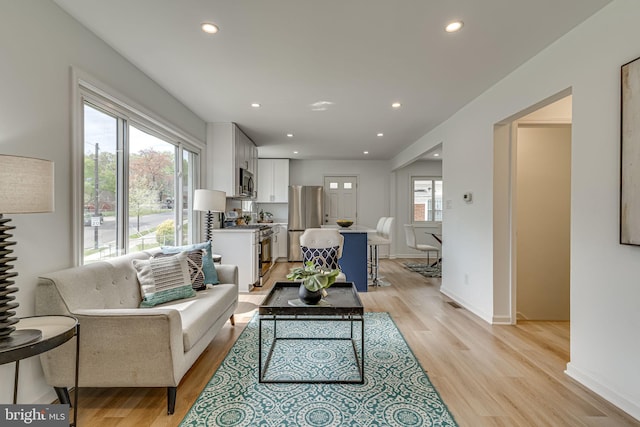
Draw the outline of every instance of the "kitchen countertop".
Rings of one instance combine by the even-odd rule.
[[[320,227],[325,228],[336,229],[341,233],[360,233],[375,232],[376,230],[371,228],[367,226],[357,225],[353,225],[347,228],[341,227],[337,225],[323,225]]]
[[[257,228],[252,228],[232,227],[228,227],[226,228],[212,229],[211,231],[214,233],[220,232],[239,233],[250,233],[257,232],[260,230]]]

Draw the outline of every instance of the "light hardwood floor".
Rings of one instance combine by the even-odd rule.
[[[491,326],[463,308],[455,308],[439,290],[439,279],[427,279],[404,268],[401,260],[382,260],[381,273],[393,286],[377,288],[360,294],[366,311],[384,311],[389,312],[460,426],[617,426],[640,426],[639,422],[580,385],[563,373],[569,358],[569,322],[521,322],[516,326]],[[292,264],[278,263],[263,288],[241,296],[234,328],[228,323],[183,379],[178,389],[175,415],[166,416],[166,391],[162,388],[80,389],[78,426],[174,426],[178,425],[252,316],[274,281],[282,280]]]

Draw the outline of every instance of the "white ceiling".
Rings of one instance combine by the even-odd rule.
[[[314,159],[390,159],[535,54],[607,4],[608,0],[217,0],[53,0],[207,122],[236,122],[258,146],[260,156]],[[465,22],[461,32],[446,34],[443,26],[456,18]],[[217,35],[203,34],[199,25],[207,20],[221,27]],[[333,102],[324,111],[314,111],[311,105],[321,101]],[[395,100],[403,104],[397,111],[390,107]],[[263,105],[257,110],[250,106],[254,101]]]

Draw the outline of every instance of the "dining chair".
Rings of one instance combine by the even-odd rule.
[[[406,239],[406,243],[408,247],[427,253],[427,263],[430,264],[430,256],[431,252],[436,252],[436,261],[438,264],[440,249],[438,247],[420,243],[417,243],[414,226],[410,224],[404,224],[405,233]]]
[[[340,269],[339,260],[341,258],[344,244],[344,237],[337,229],[321,228],[311,228],[305,230],[299,239],[304,263],[311,260],[315,266],[328,269]],[[336,282],[342,282],[346,281],[346,275],[342,272],[336,277]]]

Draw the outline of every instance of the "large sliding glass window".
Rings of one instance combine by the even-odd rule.
[[[443,194],[443,180],[439,177],[412,177],[412,197],[413,223],[428,222],[442,222]]]
[[[116,116],[101,110],[89,104],[85,104],[83,109],[84,117],[84,169],[83,234],[84,260],[95,259],[119,255],[120,251],[119,237],[116,226],[119,208],[118,189],[120,182],[119,169],[121,169],[121,150],[119,142],[122,129],[122,122]]]
[[[198,181],[199,157],[197,150],[147,124],[142,124],[130,115],[92,99],[83,101],[84,157],[83,240],[82,263],[86,263],[112,257],[125,253],[151,249],[158,246],[194,243],[194,237],[197,232],[191,210],[193,193]]]

